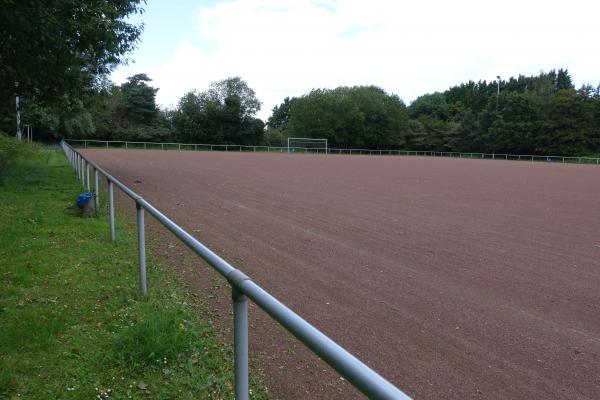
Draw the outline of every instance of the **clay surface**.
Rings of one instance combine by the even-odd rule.
[[[600,399],[600,168],[595,166],[503,161],[411,157],[265,154],[135,150],[85,150],[81,152],[100,164],[318,328],[416,399]],[[254,306],[251,310],[251,339],[252,373],[261,376],[273,398],[353,398],[361,395]],[[178,249],[177,241],[156,226],[155,242],[182,272],[190,290],[228,327],[230,323],[230,299],[226,283],[193,256]]]

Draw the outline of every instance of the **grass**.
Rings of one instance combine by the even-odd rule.
[[[11,170],[13,166],[19,158],[26,156],[26,153],[33,150],[36,147],[29,145],[25,142],[17,141],[12,138],[7,136],[2,132],[0,130],[0,184],[2,183],[7,172]]]
[[[201,320],[197,306],[188,298],[171,271],[151,257],[148,261],[149,298],[141,299],[138,292],[136,237],[126,223],[119,221],[118,241],[110,243],[106,218],[82,218],[73,203],[81,189],[61,152],[33,146],[10,170],[5,170],[4,182],[0,184],[0,321],[0,398],[52,399],[131,398],[174,399],[233,398],[231,349],[220,342],[213,327]],[[264,394],[254,385],[253,398],[263,398]]]

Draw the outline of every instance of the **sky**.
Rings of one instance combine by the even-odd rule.
[[[182,0],[175,1],[149,0],[142,15],[131,18],[133,22],[143,22],[145,26],[138,48],[128,56],[131,62],[114,70],[111,79],[118,85],[135,73],[146,73],[153,80],[152,85],[158,88],[157,101],[161,107],[176,106],[182,95],[191,90],[205,91],[211,82],[239,75],[255,92],[263,107],[257,116],[266,120],[274,107],[287,96],[300,96],[315,88],[334,88],[338,86],[375,85],[397,95],[408,104],[420,95],[440,91],[469,80],[495,80],[498,75],[504,79],[521,74],[529,76],[553,69],[568,68],[576,86],[600,83],[600,2],[589,0],[554,1],[520,0],[488,1],[455,0],[451,1],[349,0],[239,0],[218,1]]]

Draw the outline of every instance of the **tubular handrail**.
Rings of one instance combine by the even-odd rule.
[[[109,216],[111,231],[111,239],[115,240],[114,227],[114,205],[112,188],[114,184],[135,202],[137,210],[138,245],[140,274],[140,287],[142,295],[147,295],[146,281],[145,256],[144,210],[156,219],[188,247],[203,259],[231,284],[234,312],[235,399],[240,400],[248,400],[248,298],[264,311],[328,364],[360,391],[371,399],[392,399],[409,400],[408,396],[392,384],[286,306],[253,281],[241,271],[230,264],[200,242],[143,198],[94,162],[89,160],[63,140],[61,146],[78,177],[90,190],[90,179],[89,175],[90,165],[94,170],[94,189],[98,200],[99,194],[98,172],[108,180]]]
[[[83,143],[86,148],[88,143],[103,143],[108,148],[109,144],[124,144],[127,149],[129,144],[134,145],[155,146],[161,146],[162,149],[166,146],[190,147],[190,146],[207,148],[211,150],[224,148],[227,151],[233,150],[252,149],[252,151],[262,150],[280,152],[305,152],[313,151],[331,154],[358,154],[381,155],[394,155],[444,157],[471,158],[478,158],[508,160],[535,161],[559,161],[563,163],[577,160],[578,163],[595,164],[600,165],[600,158],[571,156],[522,154],[498,153],[457,152],[443,151],[419,150],[397,150],[393,149],[387,150],[355,148],[313,148],[278,146],[259,146],[224,144],[157,142],[127,141],[107,140],[67,139],[66,142]]]

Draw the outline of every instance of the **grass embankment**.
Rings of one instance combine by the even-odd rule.
[[[232,398],[232,371],[231,351],[220,343],[212,327],[199,321],[198,312],[169,270],[150,258],[148,264],[149,298],[143,301],[138,294],[136,238],[133,230],[120,223],[117,242],[109,242],[106,218],[82,218],[74,203],[80,188],[62,153],[29,145],[16,150],[21,159],[3,169],[4,180],[0,187],[0,359],[0,398],[54,399],[129,398],[173,399]]]

